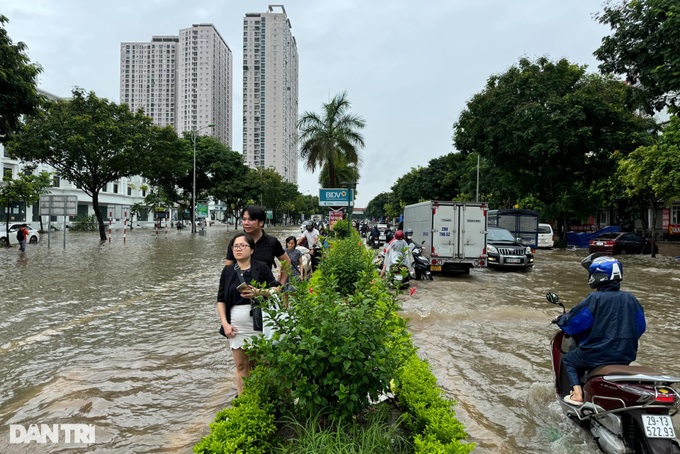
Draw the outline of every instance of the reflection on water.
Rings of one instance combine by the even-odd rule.
[[[124,247],[121,233],[110,243],[100,244],[95,233],[69,233],[65,251],[60,243],[30,245],[24,257],[14,248],[0,250],[2,294],[0,309],[0,452],[65,452],[68,445],[8,445],[8,424],[96,424],[96,443],[82,452],[187,452],[206,431],[216,412],[228,404],[235,392],[232,359],[218,331],[214,299],[230,233],[222,226],[209,228],[207,236],[173,232],[156,236],[152,230],[130,231]],[[457,409],[480,453],[598,452],[592,442],[563,417],[552,395],[548,348],[556,308],[544,301],[545,291],[556,290],[569,307],[589,293],[584,271],[579,265],[582,251],[538,251],[536,269],[523,274],[476,270],[469,276],[435,278],[434,282],[419,281],[414,296],[404,296],[403,313],[410,318],[414,340],[431,363],[441,386],[459,402]],[[645,307],[650,328],[641,341],[640,362],[680,376],[678,339],[675,330],[680,320],[680,311],[674,301],[680,279],[680,266],[668,258],[625,256],[626,288],[634,291]],[[270,230],[281,239],[297,230]]]

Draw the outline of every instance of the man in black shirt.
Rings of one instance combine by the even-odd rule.
[[[255,247],[252,259],[265,263],[271,268],[275,263],[275,256],[282,263],[290,263],[289,257],[276,237],[267,235],[263,229],[266,218],[266,213],[260,206],[250,205],[243,209],[241,216],[243,230],[252,236],[255,241]],[[283,285],[287,282],[288,277],[284,267],[282,267],[278,281]],[[232,250],[228,248],[226,259],[226,265],[234,264],[235,260]]]

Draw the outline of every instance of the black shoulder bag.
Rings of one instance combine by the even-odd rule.
[[[255,299],[251,299],[251,309],[250,314],[253,318],[253,330],[258,331],[263,331],[263,321],[262,310],[258,303]],[[240,283],[245,283],[243,273],[237,265],[235,265],[235,270],[239,279]]]

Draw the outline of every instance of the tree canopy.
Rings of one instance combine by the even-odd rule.
[[[602,63],[598,66],[603,73],[624,75],[630,84],[635,84],[643,95],[648,113],[669,107],[671,111],[677,112],[680,93],[680,10],[680,3],[676,0],[629,0],[608,3],[597,17],[600,23],[609,25],[613,31],[611,35],[603,38],[601,46],[593,53]]]
[[[318,168],[323,168],[325,176],[320,177],[320,182],[327,181],[330,187],[337,187],[340,182],[338,175],[338,170],[344,167],[353,166],[358,169],[361,163],[361,157],[359,149],[365,146],[364,139],[359,131],[365,127],[365,121],[359,116],[349,112],[351,106],[346,91],[334,97],[329,103],[323,103],[323,113],[305,112],[297,124],[300,132],[299,138],[301,144],[300,157],[304,162],[307,169],[313,172]]]
[[[564,220],[570,216],[584,216],[597,201],[592,199],[600,196],[593,190],[593,184],[612,175],[615,167],[612,155],[615,150],[621,151],[624,155],[641,145],[648,144],[655,122],[638,115],[635,108],[633,88],[611,78],[586,73],[585,67],[570,63],[565,59],[553,62],[543,57],[534,62],[524,58],[503,74],[490,77],[483,91],[473,96],[455,124],[454,145],[464,154],[476,152],[500,171],[494,191],[510,191],[495,196],[515,201],[531,195],[539,202],[558,211],[551,214],[553,219]]]
[[[653,207],[652,213],[652,225],[656,225],[656,217],[657,209],[680,196],[680,118],[672,117],[670,123],[663,131],[654,144],[640,147],[618,162],[617,175],[630,197],[640,197],[647,202],[648,206]]]
[[[4,143],[7,139],[8,135],[19,129],[21,116],[33,114],[39,106],[40,100],[36,87],[37,77],[41,70],[39,65],[31,63],[26,53],[26,45],[20,41],[14,45],[4,26],[8,21],[7,17],[0,14],[0,142]]]
[[[87,94],[81,89],[74,89],[70,100],[53,101],[46,104],[45,109],[28,118],[20,132],[13,136],[7,147],[10,156],[26,161],[33,161],[45,163],[53,167],[59,176],[71,182],[92,197],[93,205],[99,224],[100,238],[106,241],[106,233],[102,215],[99,209],[99,192],[109,183],[125,177],[141,175],[152,170],[157,173],[165,163],[172,163],[180,159],[185,151],[172,128],[160,128],[153,125],[152,120],[141,112],[131,112],[126,105],[118,105],[105,99],[98,98],[93,92]]]

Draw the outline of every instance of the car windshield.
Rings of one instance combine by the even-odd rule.
[[[505,229],[488,229],[487,240],[490,241],[507,241],[514,242],[515,240],[511,232]]]

